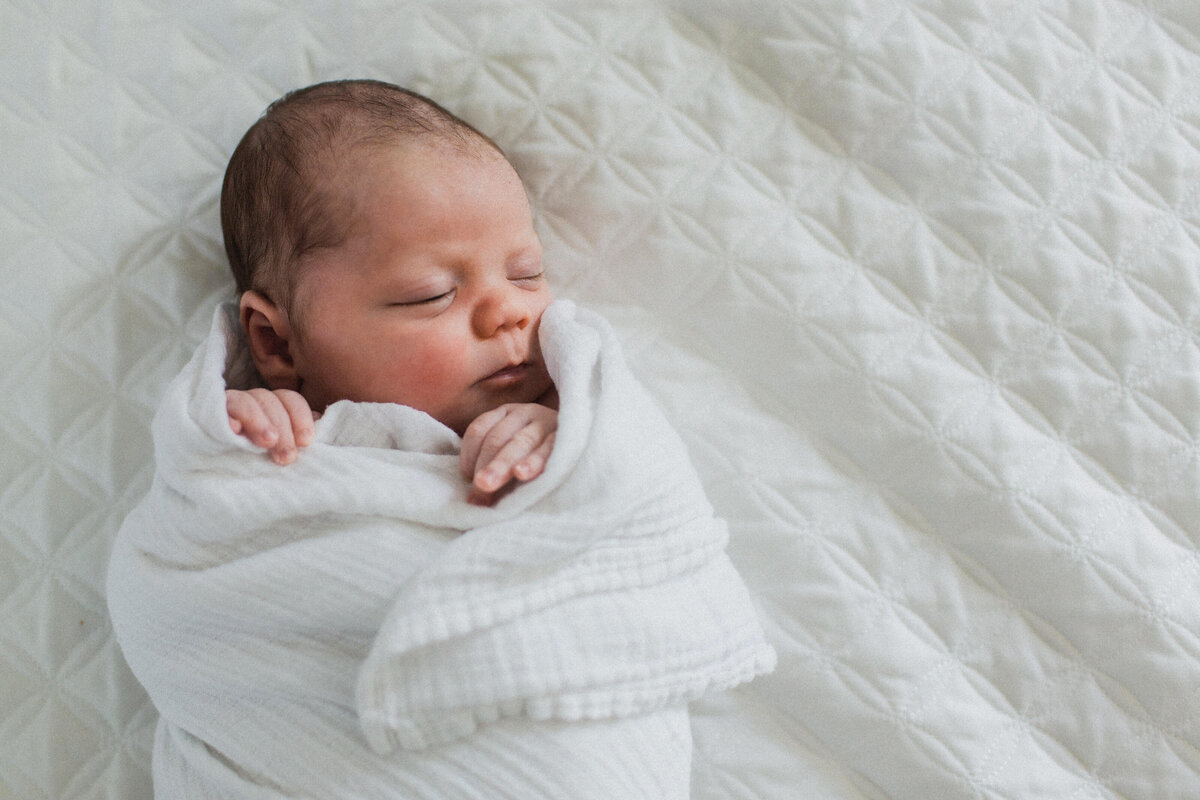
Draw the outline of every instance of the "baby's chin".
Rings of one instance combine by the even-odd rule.
[[[482,415],[508,404],[536,403],[558,410],[558,394],[555,385],[546,373],[539,376],[533,376],[522,384],[507,391],[490,393],[469,409],[463,409],[454,414],[432,415],[440,422],[453,430],[461,437],[472,422]]]

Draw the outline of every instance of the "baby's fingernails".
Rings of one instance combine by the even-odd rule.
[[[493,495],[476,491],[471,491],[466,499],[469,504],[486,507],[492,505],[494,501]]]
[[[271,458],[276,464],[285,465],[294,460],[296,453],[294,449],[288,448],[283,449],[271,452]]]
[[[302,447],[308,446],[313,441],[314,431],[307,429],[303,429],[296,434],[296,444]]]
[[[278,439],[278,435],[274,430],[269,430],[262,433],[259,438],[262,446],[270,448]]]
[[[490,491],[496,488],[498,484],[500,476],[495,470],[487,469],[477,475],[475,482],[476,486],[486,491]]]

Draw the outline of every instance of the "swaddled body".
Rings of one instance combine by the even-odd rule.
[[[241,340],[231,308],[218,313],[211,336],[168,392],[154,423],[158,470],[152,491],[121,528],[110,569],[110,606],[122,650],[162,714],[155,758],[156,790],[164,797],[373,797],[652,798],[687,797],[691,749],[685,703],[706,691],[731,686],[769,669],[773,661],[744,588],[724,553],[725,528],[712,514],[679,440],[629,373],[603,320],[565,301],[545,312],[540,343],[560,397],[558,439],[545,472],[488,508],[468,503],[469,489],[458,474],[457,436],[424,413],[399,405],[344,402],[332,405],[318,424],[316,440],[297,462],[282,470],[227,428],[223,374],[236,375]]]

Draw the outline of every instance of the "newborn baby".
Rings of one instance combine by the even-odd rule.
[[[247,133],[231,160],[222,197],[222,221],[241,300],[217,310],[211,334],[168,390],[154,423],[157,469],[153,487],[123,525],[114,547],[108,582],[110,611],[125,657],[161,713],[154,758],[156,793],[164,797],[687,798],[692,750],[686,703],[770,670],[774,663],[744,586],[724,554],[726,527],[713,516],[679,438],[630,374],[606,322],[566,301],[552,302],[525,192],[514,169],[493,142],[429,100],[386,83],[347,81],[309,87],[281,98]]]

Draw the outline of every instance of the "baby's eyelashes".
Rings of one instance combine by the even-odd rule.
[[[392,303],[391,305],[401,307],[412,307],[429,306],[452,299],[455,290],[449,290],[447,291],[413,300],[405,300]]]

